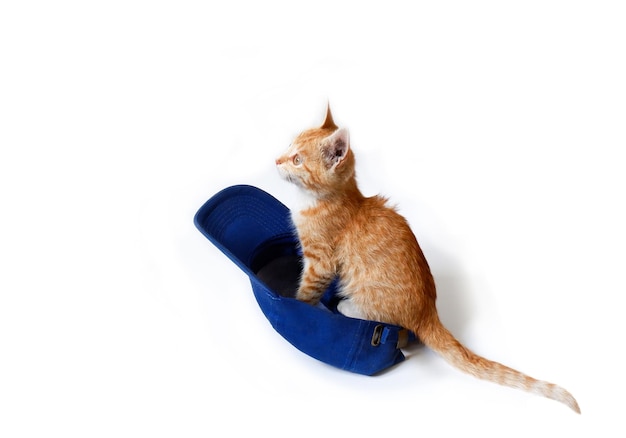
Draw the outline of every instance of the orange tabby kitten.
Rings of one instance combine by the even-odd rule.
[[[436,308],[436,295],[435,284],[427,262],[406,220],[393,209],[386,205],[386,199],[378,196],[364,197],[359,190],[355,178],[355,157],[350,147],[348,130],[336,127],[329,109],[322,127],[303,131],[283,155],[275,161],[282,177],[298,186],[307,197],[308,205],[293,217],[303,252],[304,267],[296,298],[315,305],[335,277],[339,277],[339,295],[343,298],[337,309],[346,316],[389,323],[404,327],[415,333],[423,343],[438,353],[451,364],[463,371],[482,379],[525,390],[562,402],[578,413],[580,409],[574,397],[566,390],[554,384],[537,380],[499,363],[488,360],[475,354],[463,346],[440,322]]]

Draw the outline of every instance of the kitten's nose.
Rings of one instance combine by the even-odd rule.
[[[282,158],[277,158],[275,161],[276,165],[278,165],[282,164],[283,161]]]

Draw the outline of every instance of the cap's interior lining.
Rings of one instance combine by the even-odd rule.
[[[279,295],[290,298],[295,298],[296,292],[299,284],[302,266],[301,256],[293,255],[282,255],[271,260],[258,271],[256,273],[258,278]]]
[[[291,234],[276,237],[263,243],[254,253],[250,267],[260,280],[264,282],[267,286],[278,294],[285,297],[294,298],[298,287],[302,268],[302,260],[298,250],[297,238]]]

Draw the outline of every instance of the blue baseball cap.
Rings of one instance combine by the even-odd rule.
[[[258,188],[247,185],[237,185],[224,189],[209,199],[196,213],[194,222],[199,231],[241,269],[250,279],[254,295],[262,311],[275,330],[300,351],[321,361],[344,370],[366,375],[373,375],[406,359],[401,349],[416,338],[410,331],[394,325],[346,317],[337,311],[338,302],[336,281],[327,289],[319,306],[312,306],[294,299],[302,269],[301,252],[288,208],[269,194]]]

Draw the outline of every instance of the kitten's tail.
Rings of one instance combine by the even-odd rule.
[[[580,409],[576,400],[569,392],[557,385],[548,382],[537,380],[522,373],[499,363],[484,358],[467,349],[444,327],[436,315],[432,321],[423,323],[416,333],[422,342],[430,348],[438,353],[448,362],[457,368],[478,378],[491,381],[506,386],[521,389],[564,403],[580,415]]]

